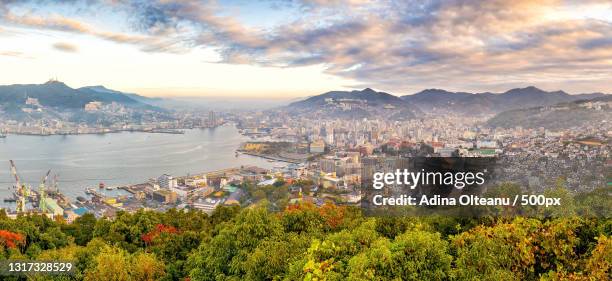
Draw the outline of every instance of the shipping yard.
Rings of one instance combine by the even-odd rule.
[[[239,187],[244,180],[257,182],[266,180],[270,176],[271,170],[250,166],[244,166],[192,175],[176,177],[165,174],[142,183],[130,185],[114,186],[109,186],[102,182],[95,187],[85,187],[83,196],[77,196],[73,202],[61,192],[57,175],[54,175],[51,181],[48,180],[51,174],[51,169],[42,177],[38,189],[34,189],[23,181],[18,172],[15,162],[10,160],[10,169],[14,179],[12,187],[12,196],[3,199],[5,203],[14,203],[15,207],[6,209],[8,217],[14,217],[25,214],[44,214],[53,219],[62,218],[68,222],[72,222],[77,218],[89,212],[97,217],[114,217],[118,211],[134,212],[140,209],[163,211],[171,208],[186,209],[196,209],[210,214],[219,205],[240,205],[244,191]]]
[[[13,213],[8,213],[15,215],[19,213],[41,213],[53,217],[60,215],[64,215],[64,210],[72,208],[73,206],[68,198],[59,191],[57,175],[54,175],[52,183],[48,184],[48,180],[51,173],[50,169],[42,178],[38,190],[34,190],[27,184],[23,183],[17,171],[17,168],[14,162],[9,160],[11,173],[14,178],[15,182],[12,188],[12,197],[4,198],[4,202],[15,202],[16,207]]]

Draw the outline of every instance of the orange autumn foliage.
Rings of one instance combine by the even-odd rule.
[[[13,232],[6,230],[0,230],[0,244],[1,244],[8,248],[15,248],[16,246],[25,242],[25,239],[23,235],[18,233]]]
[[[334,228],[340,226],[344,219],[346,207],[342,206],[338,206],[332,203],[328,202],[323,205],[319,207],[309,202],[305,203],[299,204],[293,204],[286,206],[285,213],[289,214],[299,212],[305,212],[312,211],[317,213],[323,220],[327,227]]]
[[[163,233],[169,233],[174,234],[178,233],[178,229],[172,226],[168,226],[163,224],[157,224],[155,228],[151,231],[147,233],[142,235],[142,239],[147,245],[151,244],[156,237]]]

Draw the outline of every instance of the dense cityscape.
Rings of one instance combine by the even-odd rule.
[[[134,212],[142,208],[163,211],[171,208],[200,210],[211,214],[217,206],[236,205],[246,207],[265,199],[272,200],[281,210],[289,204],[305,201],[321,205],[328,201],[342,205],[360,205],[362,188],[370,186],[373,172],[407,168],[402,160],[414,157],[491,157],[497,159],[497,175],[489,184],[496,185],[508,182],[516,184],[525,192],[540,192],[560,184],[574,193],[586,192],[608,185],[611,164],[609,139],[612,132],[612,123],[606,122],[556,130],[541,128],[505,128],[488,126],[486,122],[492,116],[469,116],[457,114],[423,116],[404,121],[389,119],[383,114],[379,117],[358,119],[333,117],[317,118],[293,114],[284,108],[270,110],[224,113],[211,111],[204,114],[191,113],[171,113],[172,121],[133,121],[122,119],[105,127],[89,127],[85,122],[80,125],[55,119],[40,119],[35,124],[6,120],[2,125],[3,131],[9,134],[57,134],[108,133],[124,131],[181,134],[183,130],[235,126],[250,140],[235,148],[235,153],[262,157],[275,164],[272,169],[251,166],[231,167],[218,171],[203,171],[197,174],[161,175],[141,183],[130,183],[120,186],[107,186],[101,181],[98,186],[82,186],[83,195],[73,200],[61,194],[61,181],[53,183],[54,191],[42,184],[38,190],[25,185],[13,187],[15,196],[4,201],[17,201],[21,211],[47,212],[52,216],[62,216],[70,221],[86,213],[92,213],[99,217],[112,216],[119,211]],[[127,109],[115,104],[95,103],[95,109],[91,102],[85,105],[84,111],[98,111],[105,116],[113,116],[118,111]],[[583,105],[594,110],[609,110],[610,102],[597,102]],[[359,108],[367,108],[367,102],[357,103],[343,100],[341,106],[346,110],[353,110],[356,103]],[[126,191],[109,197],[97,189]],[[21,191],[30,202],[19,202]],[[12,173],[18,181],[17,167],[13,167]],[[382,110],[394,108],[387,104]],[[39,208],[27,210],[27,205]]]

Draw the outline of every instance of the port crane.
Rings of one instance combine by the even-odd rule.
[[[39,186],[39,201],[38,205],[40,210],[44,213],[48,212],[47,211],[46,192],[46,183],[48,178],[51,171],[52,170],[48,170],[48,171],[44,177],[43,177]]]
[[[53,181],[53,185],[52,183],[53,188],[53,192],[57,194],[59,194],[58,179],[59,174],[58,176],[58,174],[54,174]]]
[[[17,169],[13,161],[14,160],[9,160],[11,169],[11,173],[15,179],[14,194],[17,206],[16,209],[17,212],[26,212],[26,198],[29,198],[30,194],[30,188],[26,184],[22,184],[19,176],[17,172]]]
[[[27,184],[22,181],[23,180],[18,173],[16,166],[13,160],[9,160],[11,173],[14,177],[15,183],[13,186],[13,194],[12,198],[5,198],[4,202],[16,202],[16,213],[23,213],[32,211],[46,214],[51,211],[55,212],[56,203],[60,208],[70,208],[71,204],[69,199],[59,191],[58,182],[58,174],[54,174],[52,179],[49,179],[51,172],[50,168],[41,179],[38,190],[34,190]],[[32,203],[31,206],[38,210],[28,210],[27,203]]]

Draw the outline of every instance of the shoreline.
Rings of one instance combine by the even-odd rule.
[[[141,133],[164,134],[185,134],[186,130],[203,129],[213,129],[223,125],[213,127],[186,128],[166,129],[119,129],[100,132],[83,132],[51,133],[16,133],[14,132],[10,133],[6,133],[2,138],[8,138],[11,136],[38,136],[42,137],[51,136],[65,136],[88,135],[97,135],[114,134],[126,132],[133,133]]]
[[[258,157],[262,158],[276,161],[289,163],[294,164],[298,164],[303,162],[301,161],[295,160],[281,157],[279,156],[274,156],[262,154],[255,153],[251,152],[247,152],[243,150],[235,150],[238,152],[247,155]]]
[[[111,186],[120,186],[138,184],[166,173],[177,176],[214,171],[226,168],[252,165],[268,169],[276,165],[263,158],[249,155],[235,157],[236,151],[245,139],[230,123],[210,130],[195,129],[189,130],[181,136],[146,134],[140,132],[116,134],[64,137],[58,136],[46,138],[41,136],[10,136],[6,140],[0,139],[0,152],[6,160],[15,159],[24,180],[33,186],[38,186],[40,177],[49,169],[59,174],[59,186],[61,191],[73,200],[82,195],[86,187],[96,187],[102,181]],[[5,187],[0,192],[0,197],[8,197],[10,192],[7,187],[15,181],[8,173],[0,173],[0,186]],[[178,163],[175,165],[162,165],[157,163]],[[33,149],[24,148],[24,144],[33,147]],[[127,161],[118,160],[127,157]],[[122,150],[127,146],[128,150]]]

